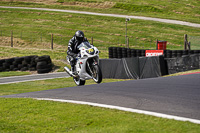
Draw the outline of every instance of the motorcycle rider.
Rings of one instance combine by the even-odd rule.
[[[85,37],[83,32],[79,30],[78,30],[72,38],[72,39],[69,40],[68,48],[67,53],[67,54],[69,57],[71,68],[72,73],[75,74],[75,70],[76,58],[79,52],[80,52],[77,47],[83,42],[86,41],[88,41]]]

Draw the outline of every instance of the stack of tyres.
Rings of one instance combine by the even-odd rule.
[[[139,57],[141,56],[141,50],[136,50],[136,56]]]
[[[0,59],[0,72],[5,71],[18,71],[16,70],[23,71],[28,71],[26,70],[33,71],[38,71],[38,73],[46,73],[51,71],[53,66],[51,61],[50,56],[44,55],[46,56],[41,56],[39,57],[35,55],[30,56],[18,57],[6,59]]]
[[[131,49],[131,57],[136,57],[136,50],[135,49]]]
[[[127,48],[122,48],[122,58],[127,58]]]
[[[167,50],[166,53],[166,58],[172,58],[172,51],[171,50]]]
[[[183,55],[188,55],[189,53],[189,51],[187,50],[183,50]]]
[[[127,57],[130,58],[131,56],[131,49],[127,49]]]
[[[164,58],[167,58],[167,50],[163,50],[163,54]]]
[[[12,72],[12,69],[10,69],[14,60],[14,58],[8,58],[10,59],[5,59],[5,62],[3,63],[3,67],[5,71],[10,71],[11,70]]]
[[[113,47],[109,47],[109,58],[113,58]]]
[[[199,56],[199,70],[200,68],[200,53],[198,54]]]
[[[117,58],[117,47],[113,47],[113,58]]]
[[[173,50],[172,53],[172,58],[176,58],[177,56],[177,50]]]
[[[117,58],[122,58],[122,49],[123,48],[119,47],[117,49]]]
[[[191,70],[198,69],[199,69],[199,55],[197,54],[192,54],[194,55],[190,55],[191,61]]]
[[[51,71],[52,71],[52,65],[53,67],[52,62],[52,60],[51,62],[50,56],[46,55],[42,56],[40,56],[35,59],[36,63],[37,61],[36,69],[37,67],[37,71],[39,74],[43,73],[47,73]]]
[[[0,72],[4,71],[3,63],[5,63],[5,59],[0,59]]]
[[[177,50],[177,57],[182,57],[183,53],[183,51],[181,50]]]
[[[14,65],[10,66],[10,70],[11,69],[14,71],[21,70],[22,68],[22,61],[24,61],[24,57],[15,57],[13,63],[12,64]],[[13,66],[13,70],[12,68]]]
[[[18,65],[19,67],[20,69],[21,67],[20,71],[25,71],[29,70],[32,71],[36,70],[36,65],[35,58],[38,56],[35,55],[31,55],[33,56],[28,56],[22,57],[20,57],[25,59],[22,60],[21,58],[21,61],[19,57],[18,61],[19,59],[19,63],[22,62],[20,66],[20,64]]]
[[[194,54],[194,50],[189,50],[189,54],[192,55],[190,54]]]
[[[31,71],[36,71],[36,67],[37,63],[36,62],[36,58],[38,58],[38,56],[33,56],[31,57],[29,62],[30,62],[28,65],[28,69]],[[26,61],[26,58],[25,59]]]
[[[167,61],[168,73],[171,74],[177,73],[177,67],[176,58],[167,58],[169,59],[164,59]]]
[[[141,56],[145,56],[145,50],[141,50]]]
[[[194,50],[194,54],[199,54],[200,52],[200,50]]]

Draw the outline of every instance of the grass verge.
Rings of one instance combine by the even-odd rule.
[[[31,132],[46,133],[44,132],[52,133],[69,132],[73,133],[82,132],[91,132],[95,133],[104,132],[114,133],[119,132],[119,133],[126,132],[158,132],[191,133],[196,133],[200,132],[200,125],[187,122],[182,122],[178,121],[159,118],[151,116],[114,110],[83,105],[79,105],[66,103],[55,102],[49,101],[41,101],[30,99],[8,98],[0,98],[0,112],[1,116],[0,123],[0,133],[9,132]]]
[[[51,40],[51,34],[54,34],[54,39],[55,49],[67,49],[68,42],[77,30],[83,30],[85,34],[90,42],[92,37],[94,38],[94,45],[102,50],[106,50],[110,46],[125,46],[125,19],[121,18],[98,16],[87,15],[75,14],[56,12],[51,12],[30,10],[10,9],[0,9],[0,13],[1,17],[0,21],[1,25],[0,29],[1,31],[1,45],[5,46],[10,46],[10,39],[11,31],[13,31],[14,43],[14,47],[18,47],[20,46],[24,48],[28,47],[44,49],[50,48]],[[140,48],[151,49],[155,49],[155,43],[156,39],[168,41],[168,49],[183,49],[184,39],[184,33],[193,36],[200,36],[200,29],[196,28],[178,25],[170,24],[165,24],[152,21],[132,20],[128,22],[128,29],[127,34],[129,38],[129,43],[131,48],[142,49]],[[14,17],[17,19],[12,19]]]
[[[200,69],[196,69],[196,70],[187,71],[183,72],[178,72],[180,73],[171,74],[163,77],[175,76],[178,76],[192,73],[199,72],[200,72]]]
[[[11,71],[7,72],[0,72],[0,78],[3,77],[17,76],[30,75],[31,73],[30,72],[26,72],[14,71]]]

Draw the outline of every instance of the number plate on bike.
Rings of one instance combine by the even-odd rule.
[[[92,48],[90,49],[88,49],[87,52],[89,54],[94,54],[94,49]]]

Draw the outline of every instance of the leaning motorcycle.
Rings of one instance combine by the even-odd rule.
[[[72,72],[67,66],[65,67],[64,68],[68,74],[72,77],[76,85],[79,86],[84,85],[86,80],[91,79],[92,79],[97,83],[101,83],[102,79],[102,74],[101,70],[99,66],[99,51],[96,47],[92,45],[88,42],[83,42],[77,47],[80,52],[76,58],[75,70],[75,74],[72,73]],[[67,58],[67,60],[70,64],[70,59],[68,55]]]

